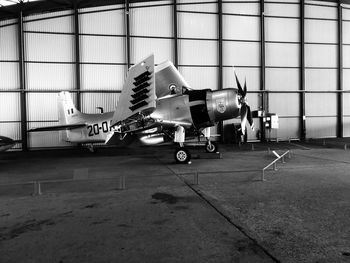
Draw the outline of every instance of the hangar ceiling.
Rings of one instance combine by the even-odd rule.
[[[0,20],[12,18],[16,17],[20,10],[22,10],[24,16],[36,13],[48,12],[64,10],[75,8],[83,8],[100,6],[117,4],[121,4],[127,2],[131,3],[138,2],[145,2],[142,0],[80,0],[0,0]],[[333,2],[337,3],[339,0],[317,0],[320,2]],[[350,4],[350,0],[340,0],[340,2],[346,4]],[[160,0],[150,0],[153,1],[162,1]]]

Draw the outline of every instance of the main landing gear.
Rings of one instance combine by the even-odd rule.
[[[189,150],[185,147],[184,148],[185,136],[185,130],[182,126],[178,126],[175,132],[175,136],[174,141],[175,143],[179,143],[179,147],[175,150],[174,157],[176,162],[180,164],[184,164],[188,163],[188,165],[191,161],[191,154]],[[205,151],[208,153],[215,153],[218,151],[218,147],[217,143],[213,142],[210,141],[210,128],[207,128],[202,131],[202,133],[207,140],[207,141],[205,145]]]
[[[189,150],[187,148],[183,147],[176,148],[174,156],[177,163],[183,164],[190,163],[191,158],[191,154]]]

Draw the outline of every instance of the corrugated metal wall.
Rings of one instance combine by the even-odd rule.
[[[20,107],[20,100],[19,93],[14,92],[19,89],[19,67],[18,62],[19,58],[17,46],[18,48],[17,27],[17,20],[9,20],[7,21],[0,21],[0,93],[0,135],[10,137],[16,140],[21,140]],[[15,148],[19,148],[21,146],[17,144]]]
[[[279,3],[265,3],[265,35],[266,45],[265,50],[266,54],[266,89],[274,92],[268,95],[268,112],[279,114],[280,128],[270,135],[281,139],[299,138],[299,107],[300,105],[298,93],[292,93],[299,90],[300,68],[300,15],[300,6],[298,1],[291,1],[287,4]],[[279,93],[281,92],[289,92],[287,93]]]
[[[344,7],[348,9],[342,9],[342,13],[343,21],[342,23],[343,33],[342,37],[343,41],[343,57],[341,58],[343,63],[343,77],[342,81],[344,90],[350,90],[350,5]],[[350,137],[350,93],[344,93],[343,96],[343,124],[344,122],[343,132],[344,136]]]
[[[263,18],[264,24],[264,64],[262,64],[261,33],[261,1],[222,1],[222,87],[218,87],[220,82],[219,31],[219,3],[208,0],[177,0],[177,6],[170,0],[130,4],[130,50],[127,49],[125,5],[115,5],[81,9],[77,10],[79,53],[76,55],[75,10],[35,15],[24,17],[24,57],[28,128],[52,125],[57,121],[56,97],[59,90],[72,90],[75,101],[79,101],[83,112],[93,113],[97,111],[96,107],[103,107],[105,111],[111,111],[115,108],[127,71],[127,53],[130,52],[130,63],[134,64],[151,53],[155,53],[156,65],[166,60],[177,61],[179,69],[193,89],[209,88],[213,90],[235,86],[232,66],[234,66],[242,84],[246,78],[249,94],[248,100],[252,109],[263,108],[261,85],[262,69],[265,76],[264,85],[267,101],[266,110],[280,115],[280,128],[273,136],[281,139],[296,138],[300,137],[300,80],[301,76],[300,0],[265,1]],[[306,136],[310,138],[336,136],[338,95],[338,5],[325,2],[305,0],[305,88]],[[20,94],[18,32],[17,20],[0,21],[0,134],[21,140]],[[343,46],[343,90],[350,91],[350,6],[342,5]],[[60,142],[58,133],[28,134],[30,148],[65,146],[69,144]],[[350,136],[350,118],[349,93],[343,93],[343,136]],[[248,139],[257,139],[257,132],[249,131]],[[174,25],[174,14],[177,15],[177,25]],[[173,29],[177,27],[177,36]],[[258,119],[255,126],[259,127]],[[239,121],[235,120],[225,124]]]
[[[313,1],[306,1],[305,12],[305,87],[306,91],[315,91],[315,93],[310,93],[306,94],[306,121],[307,131],[306,136],[310,138],[321,137],[336,137],[337,113],[337,95],[334,93],[318,93],[318,91],[337,91],[337,71],[338,63],[337,46],[338,42],[337,35],[338,30],[337,26],[338,14],[337,4],[325,3],[324,6],[315,6]]]

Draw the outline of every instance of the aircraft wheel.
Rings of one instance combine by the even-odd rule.
[[[175,159],[177,163],[182,163],[180,164],[188,163],[191,159],[191,155],[188,149],[182,147],[177,149],[176,148],[175,155]]]
[[[217,143],[213,142],[212,141],[209,145],[208,141],[205,146],[205,149],[207,153],[214,153],[218,151],[218,147]]]

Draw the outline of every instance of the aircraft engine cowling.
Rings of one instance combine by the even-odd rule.
[[[234,118],[240,115],[241,104],[240,106],[238,98],[237,90],[233,89],[224,89],[216,91],[207,92],[207,107],[210,120],[215,123],[226,120]]]
[[[206,90],[194,90],[188,91],[190,108],[192,119],[194,125],[197,129],[199,128],[211,126],[215,125],[217,122],[238,117],[240,113],[241,106],[239,103],[237,90],[233,89],[226,89],[214,91],[208,89]]]

